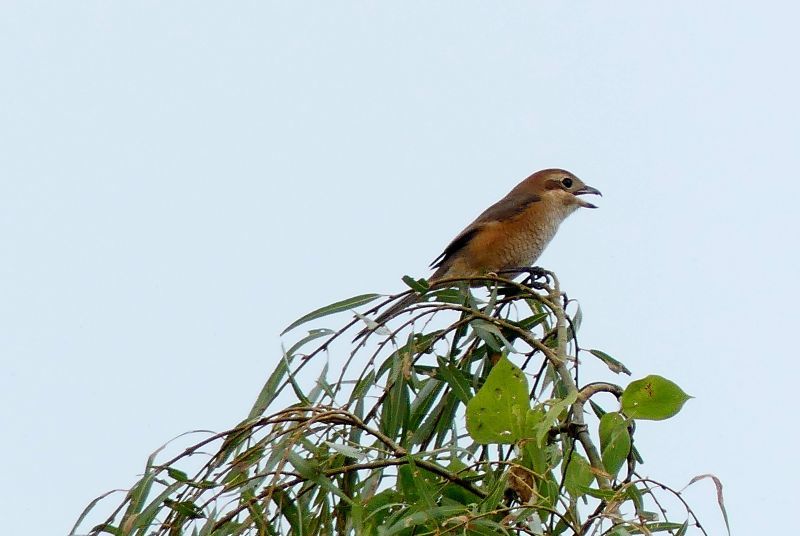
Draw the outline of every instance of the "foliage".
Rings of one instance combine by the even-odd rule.
[[[419,300],[393,331],[359,314],[340,330],[314,328],[284,352],[246,419],[231,430],[208,437],[166,461],[156,463],[158,451],[149,458],[144,474],[103,524],[91,528],[91,534],[302,535],[335,534],[376,535],[605,534],[618,536],[660,533],[678,535],[705,532],[679,492],[636,472],[641,459],[634,442],[636,419],[659,420],[675,415],[689,397],[676,384],[658,376],[647,376],[624,387],[608,382],[579,383],[579,357],[594,356],[616,374],[631,374],[623,364],[601,350],[581,351],[577,341],[581,309],[569,316],[569,304],[553,273],[533,269],[524,284],[496,277],[429,284],[407,278],[411,291],[392,297],[365,313],[372,314],[414,294]],[[362,295],[318,309],[293,323],[287,330],[376,300],[378,295]],[[347,334],[365,324],[370,328],[365,337],[357,337],[345,362],[333,364],[337,373],[331,381],[330,366]],[[318,364],[319,378],[309,387],[307,367]],[[294,402],[276,410],[280,396],[291,394]],[[94,500],[73,529],[76,534],[87,514],[98,506]],[[478,299],[485,288],[489,297]]]

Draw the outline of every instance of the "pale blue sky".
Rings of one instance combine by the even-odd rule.
[[[793,341],[800,291],[797,237],[800,154],[797,5],[789,2],[562,2],[318,3],[105,1],[39,2],[4,0],[0,8],[0,425],[5,432],[0,454],[6,465],[0,496],[5,533],[65,534],[84,505],[103,491],[131,485],[152,450],[186,429],[230,427],[244,416],[280,352],[279,331],[302,313],[352,294],[400,291],[402,274],[427,275],[426,266],[461,228],[533,170],[565,166],[604,193],[600,209],[571,216],[539,263],[557,271],[569,295],[580,300],[584,312],[581,345],[604,350],[625,362],[637,378],[654,372],[672,378],[695,397],[675,420],[640,424],[636,439],[647,460],[643,472],[680,488],[695,474],[713,472],[723,479],[734,534],[783,534],[798,503],[796,387],[799,354]],[[688,493],[712,535],[722,532],[710,482]]]

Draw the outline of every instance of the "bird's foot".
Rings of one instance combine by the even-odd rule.
[[[527,278],[522,283],[537,290],[542,290],[547,288],[550,282],[550,272],[538,266],[533,266],[531,267],[518,267],[506,269],[498,271],[498,274],[513,278],[521,274],[527,274]]]

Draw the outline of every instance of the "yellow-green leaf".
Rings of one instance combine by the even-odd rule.
[[[688,395],[674,383],[667,379],[657,375],[652,375],[630,383],[623,393],[621,400],[622,410],[628,417],[647,420],[661,420],[669,418],[678,413],[686,401],[692,397]]]
[[[484,384],[467,405],[466,419],[467,429],[471,437],[478,443],[513,443],[524,436],[524,431],[527,414],[530,407],[528,396],[528,383],[522,371],[503,356],[490,372]]]
[[[619,412],[611,412],[606,414],[600,419],[599,432],[603,465],[606,471],[612,476],[616,476],[627,458],[631,447],[631,439],[628,430],[628,422]]]

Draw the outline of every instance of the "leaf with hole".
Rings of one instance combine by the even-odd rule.
[[[522,371],[503,356],[490,372],[484,384],[467,404],[466,419],[467,429],[470,435],[476,442],[484,444],[495,443],[511,444],[524,436],[525,423],[530,406],[528,398],[528,383]]]
[[[624,391],[621,400],[622,411],[629,417],[637,419],[650,420],[663,420],[671,417],[678,413],[686,401],[692,397],[688,395],[670,380],[657,375],[651,375],[642,379],[631,382]]]

